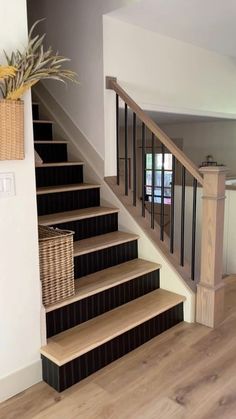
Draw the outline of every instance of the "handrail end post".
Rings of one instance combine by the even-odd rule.
[[[117,82],[117,78],[115,77],[110,76],[106,76],[106,89],[111,90],[113,90],[113,83],[116,82]]]
[[[208,167],[200,168],[200,172],[203,174],[203,190],[202,229],[201,256],[201,266],[200,281],[197,288],[196,321],[206,326],[214,328],[224,319],[224,281],[222,280],[223,268],[223,244],[225,193],[225,180],[227,169],[224,167],[213,167]]]

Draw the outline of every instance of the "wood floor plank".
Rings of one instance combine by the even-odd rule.
[[[50,312],[54,310],[64,306],[88,297],[92,295],[126,282],[145,274],[160,269],[160,265],[155,263],[140,259],[136,259],[114,266],[110,268],[99,271],[81,278],[75,282],[75,295],[67,299],[51,305],[46,308],[46,312]]]
[[[97,410],[105,405],[108,399],[106,392],[94,383],[90,382],[89,389],[90,397],[95,401],[96,399],[96,409],[86,398],[86,393],[88,389],[82,386],[79,393],[77,398],[74,398],[73,393],[69,393],[67,397],[60,401],[59,405],[60,407],[59,411],[55,409],[55,405],[35,416],[31,419],[68,419],[68,409],[70,412],[70,419],[95,419]]]
[[[213,330],[197,324],[181,323],[82,381],[59,395],[46,384],[41,383],[0,405],[0,419],[150,419],[236,419],[236,377],[234,356],[236,352],[236,306],[233,302],[236,289],[236,277],[231,277],[226,282],[226,309],[227,317],[223,323]],[[174,398],[179,395],[178,403]],[[182,396],[184,404],[181,404]]]
[[[235,357],[232,344],[236,346],[234,335],[234,339],[228,347],[223,345],[217,349],[211,354],[198,352],[191,344],[175,341],[175,345],[167,340],[164,348],[161,346],[158,338],[154,339],[152,350],[150,352],[145,349],[152,344],[148,343],[139,348],[133,356],[128,355],[126,359],[123,359],[123,372],[119,363],[120,368],[109,372],[103,376],[103,385],[100,378],[96,379],[96,383],[100,385],[107,390],[111,397],[116,399],[113,403],[113,409],[118,410],[121,418],[130,418],[135,411],[138,418],[143,414],[145,418],[152,418],[153,410],[153,402],[155,401],[156,412],[157,418],[162,417],[161,412],[165,418],[169,418],[162,413],[159,401],[170,400],[172,406],[176,405],[177,410],[172,412],[177,416],[172,416],[171,411],[167,410],[171,417],[176,418],[187,418],[193,417],[193,413],[200,405],[199,401],[207,401],[218,385],[222,387],[222,381],[228,382],[228,378],[224,371],[226,368],[230,374],[231,357]],[[133,363],[138,352],[145,354],[145,363],[143,363],[144,357],[140,357],[140,362]],[[219,381],[217,374],[214,373],[219,366]],[[163,334],[170,336],[173,329]],[[193,418],[197,419],[202,418],[201,414]],[[207,331],[207,328],[200,326],[203,331]],[[231,377],[235,376],[233,367]],[[227,356],[230,352],[232,356]],[[168,406],[168,402],[163,404]],[[205,336],[208,336],[209,330]],[[223,361],[228,358],[226,362]]]
[[[222,386],[217,391],[211,392],[211,394],[208,393],[208,399],[207,403],[201,404],[201,406],[195,409],[192,419],[199,419],[199,417],[202,419],[235,419],[236,415],[236,405],[235,384],[235,380],[231,377],[228,382],[224,382]]]
[[[184,301],[185,297],[163,290],[159,289],[154,291],[104,314],[79,325],[49,339],[47,345],[41,348],[41,354],[60,366],[74,359],[116,337],[137,326]]]

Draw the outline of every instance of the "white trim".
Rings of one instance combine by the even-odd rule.
[[[34,363],[20,370],[15,371],[11,374],[7,376],[0,378],[0,403],[12,397],[39,382],[42,381],[42,371],[41,360],[39,360]]]

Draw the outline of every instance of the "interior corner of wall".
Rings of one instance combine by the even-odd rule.
[[[184,303],[184,321],[188,322],[186,323],[191,323],[195,322],[195,316],[196,298],[196,294],[193,293],[189,295],[189,296]]]
[[[18,371],[15,371],[11,374],[7,376],[0,378],[0,403],[16,395],[30,387],[38,383],[42,380],[42,370],[41,361],[40,359]]]

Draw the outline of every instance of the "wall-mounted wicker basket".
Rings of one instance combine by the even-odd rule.
[[[0,160],[24,160],[24,102],[20,100],[10,100],[2,99],[0,102]]]
[[[73,249],[73,236],[74,232],[71,231],[55,229],[44,226],[39,226],[39,247],[40,269],[40,278],[42,282],[42,296],[43,304],[47,306],[56,302],[60,301],[73,295],[75,291],[74,286],[74,272]]]

